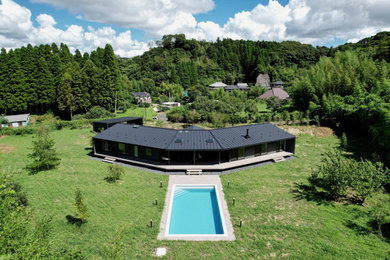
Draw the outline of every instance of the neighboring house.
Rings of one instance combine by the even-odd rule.
[[[281,81],[277,81],[275,82],[271,82],[270,85],[271,88],[283,88],[285,84],[285,83]]]
[[[138,101],[140,103],[147,103],[151,104],[152,102],[151,95],[149,93],[145,92],[134,92],[133,95]]]
[[[116,124],[120,123],[125,124],[132,124],[143,125],[143,118],[141,117],[120,117],[122,118],[117,118],[105,120],[97,121],[93,122],[93,130],[96,132],[100,132],[105,130],[111,127]]]
[[[181,105],[181,103],[177,102],[163,102],[162,101],[161,106],[169,108],[178,107],[182,106]]]
[[[218,170],[222,167],[226,169],[255,163],[261,161],[270,161],[290,156],[295,152],[295,136],[269,123],[266,123],[208,130],[193,126],[180,130],[134,125],[117,124],[93,137],[94,155],[112,160],[166,170],[192,169],[191,165],[197,169],[207,169]]]
[[[289,94],[284,90],[280,88],[271,88],[263,94],[259,96],[259,99],[267,99],[273,97],[278,97],[280,99],[285,100],[290,98]]]
[[[29,122],[30,118],[30,114],[20,114],[18,115],[13,115],[5,116],[4,119],[5,117],[8,121],[8,125],[4,124],[0,125],[3,127],[11,127],[16,128],[22,126],[27,126]]]
[[[224,87],[225,91],[241,90],[248,90],[250,89],[247,83],[237,83],[237,85],[231,85]]]
[[[209,86],[210,89],[218,89],[226,87],[227,85],[221,82],[217,82],[215,83],[214,83],[210,85]]]

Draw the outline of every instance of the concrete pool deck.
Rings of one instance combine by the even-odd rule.
[[[170,175],[169,178],[168,187],[162,216],[160,226],[160,231],[157,238],[159,240],[178,240],[201,241],[218,241],[235,240],[234,231],[233,227],[231,222],[227,204],[223,194],[222,184],[218,175],[207,175],[209,176],[202,175],[190,176],[174,175]],[[167,235],[167,232],[169,212],[171,208],[171,201],[170,199],[172,195],[173,189],[175,184],[186,185],[197,185],[201,184],[208,185],[215,185],[219,198],[219,202],[220,212],[223,218],[225,224],[224,226],[226,230],[224,235]]]

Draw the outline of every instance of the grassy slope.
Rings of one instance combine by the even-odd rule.
[[[117,113],[117,116],[115,117],[128,117],[126,116],[133,117],[145,117],[145,108],[139,107],[134,108],[129,109],[124,113]],[[157,115],[157,113],[151,107],[147,107],[149,108],[146,108],[146,120],[149,121],[153,120],[153,117]]]
[[[330,205],[295,199],[292,191],[295,182],[305,182],[311,168],[320,162],[321,153],[338,145],[338,139],[302,135],[298,136],[297,151],[298,159],[290,161],[222,176],[222,180],[237,238],[235,242],[200,242],[156,241],[163,204],[156,206],[152,205],[156,197],[160,203],[165,197],[167,177],[139,170],[127,168],[122,181],[118,184],[108,184],[102,179],[106,176],[107,164],[91,160],[88,155],[90,129],[72,130],[66,129],[52,133],[63,159],[59,169],[30,176],[24,171],[15,177],[21,183],[38,215],[48,214],[53,215],[55,231],[53,240],[56,245],[64,244],[78,248],[91,259],[100,256],[103,245],[113,237],[116,230],[123,229],[126,257],[134,257],[143,258],[151,256],[153,248],[165,245],[168,249],[168,258],[190,258],[195,259],[201,257],[217,259],[242,258],[265,258],[276,257],[320,259],[349,258],[382,259],[390,250],[390,245],[366,230],[367,226],[364,208],[358,206]],[[18,169],[25,166],[28,148],[31,144],[31,136],[11,136],[0,139],[0,162],[7,166]],[[77,186],[83,191],[90,214],[89,223],[79,228],[66,223],[65,216],[72,213],[74,191]],[[3,149],[5,144],[13,146],[15,150],[7,154],[1,152],[10,148]],[[154,221],[155,228],[146,227],[151,217]],[[244,221],[243,229],[236,226],[241,217]],[[238,203],[233,207],[230,202],[234,196]],[[164,188],[159,188],[160,180],[164,182]],[[229,180],[231,188],[226,188]]]

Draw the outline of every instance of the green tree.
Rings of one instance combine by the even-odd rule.
[[[55,144],[54,140],[50,137],[49,133],[49,129],[45,126],[41,125],[37,130],[33,140],[32,154],[31,152],[28,156],[32,159],[32,162],[27,165],[27,168],[31,174],[39,173],[37,172],[41,171],[49,170],[54,168],[60,164],[60,159],[57,153],[55,148]]]
[[[60,111],[65,111],[69,112],[70,118],[71,120],[73,116],[73,112],[78,108],[75,95],[73,94],[72,85],[72,78],[70,74],[69,73],[65,73],[62,78],[59,93],[58,99],[57,100]]]
[[[75,214],[82,222],[86,222],[88,217],[89,216],[87,207],[84,201],[83,195],[82,194],[79,188],[77,188],[75,192],[75,197],[74,210]]]

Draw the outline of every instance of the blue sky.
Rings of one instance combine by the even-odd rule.
[[[390,0],[362,0],[346,1],[323,0],[319,1],[307,0],[184,0],[110,0],[108,5],[106,0],[1,0],[0,9],[0,47],[15,48],[30,43],[35,45],[44,43],[59,42],[66,42],[71,50],[90,51],[109,42],[119,55],[129,57],[141,54],[148,49],[165,34],[183,33],[189,38],[211,41],[221,38],[279,41],[294,40],[314,45],[335,46],[349,41],[353,42],[381,31],[390,29]]]

